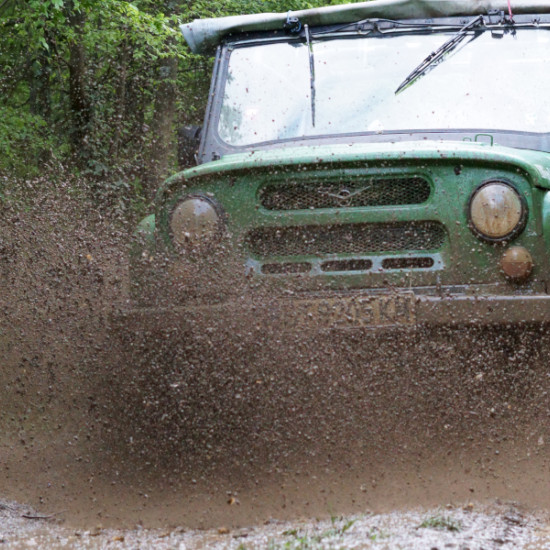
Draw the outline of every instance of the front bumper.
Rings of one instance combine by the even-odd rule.
[[[116,314],[117,324],[132,331],[147,332],[178,330],[199,330],[233,332],[238,333],[249,328],[289,332],[331,330],[351,330],[355,329],[372,330],[397,328],[412,329],[429,326],[463,326],[468,325],[485,326],[489,325],[502,326],[541,324],[550,321],[550,295],[546,295],[434,296],[420,296],[410,292],[396,292],[389,294],[375,295],[363,293],[341,295],[335,293],[311,297],[291,297],[264,299],[248,297],[220,304],[178,307],[122,308]]]

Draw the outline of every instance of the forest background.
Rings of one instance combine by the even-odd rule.
[[[45,176],[49,179],[75,177],[98,203],[109,203],[140,215],[147,207],[162,180],[177,169],[177,129],[187,125],[201,124],[208,93],[212,60],[190,53],[177,25],[198,18],[273,11],[283,12],[343,2],[347,0],[225,0],[212,2],[205,0],[24,0],[0,0],[0,198],[13,182]]]

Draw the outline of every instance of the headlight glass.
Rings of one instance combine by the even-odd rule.
[[[173,242],[182,247],[188,246],[192,247],[209,244],[220,236],[222,227],[221,218],[213,202],[209,198],[200,196],[186,197],[174,207],[170,220],[170,226]]]
[[[473,192],[470,202],[470,221],[473,231],[487,240],[494,241],[505,240],[513,237],[523,230],[526,219],[526,208],[524,202],[514,187],[506,182],[498,181],[491,181],[483,184]]]

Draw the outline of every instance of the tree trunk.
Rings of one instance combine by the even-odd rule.
[[[50,34],[46,32],[44,38],[50,49],[43,49],[32,63],[28,72],[29,88],[29,102],[30,112],[41,117],[46,123],[46,127],[40,130],[43,135],[47,135],[50,130],[52,108],[51,97],[51,52],[54,46]],[[44,164],[50,159],[51,151],[47,149],[41,149],[35,161],[40,165]]]
[[[152,199],[156,190],[169,171],[170,161],[174,154],[175,144],[173,125],[175,116],[176,94],[177,58],[165,58],[160,69],[161,80],[155,96],[154,113],[150,131],[152,137],[149,146],[149,152],[145,169],[144,185],[147,197]]]
[[[131,51],[128,42],[124,41],[120,47],[120,54],[118,62],[118,82],[115,93],[115,108],[114,131],[110,148],[110,156],[117,156],[119,152],[119,148],[122,136],[123,128],[123,124],[126,118],[126,97],[127,83],[128,63]]]
[[[79,160],[83,165],[90,157],[90,147],[88,141],[91,119],[91,106],[87,92],[86,79],[86,56],[82,38],[85,19],[84,13],[71,10],[69,21],[74,30],[76,38],[70,47],[69,68],[69,98],[72,122],[71,135],[71,142],[73,150]]]
[[[50,84],[51,66],[50,53],[44,50],[37,57],[32,64],[29,73],[29,103],[31,114],[40,115],[45,121],[49,122],[51,114],[51,99]],[[46,42],[51,44],[51,42],[46,35]]]

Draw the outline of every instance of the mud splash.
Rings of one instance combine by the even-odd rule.
[[[384,512],[395,509],[511,499],[533,507],[548,508],[549,450],[547,361],[550,340],[546,328],[526,326],[520,330],[466,329],[374,334],[342,331],[294,334],[272,325],[239,326],[238,339],[230,326],[194,335],[175,327],[167,331],[135,331],[112,325],[115,312],[128,300],[127,251],[132,222],[70,188],[44,182],[32,182],[29,191],[3,208],[0,224],[0,304],[3,314],[0,324],[2,407],[0,414],[0,453],[2,497],[28,503],[44,514],[62,512],[65,522],[78,528],[135,526],[233,527],[260,523],[270,518],[327,517],[344,513]]]

